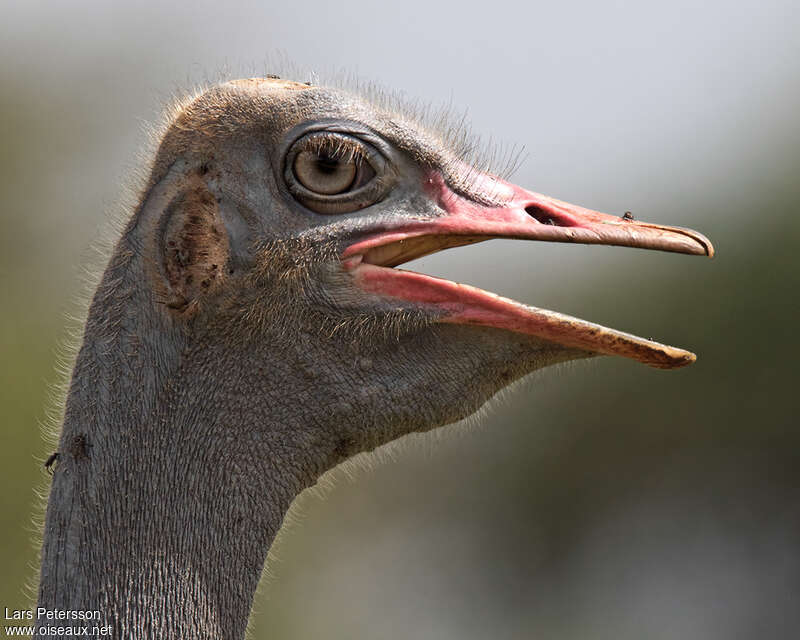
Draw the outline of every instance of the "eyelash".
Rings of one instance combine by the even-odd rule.
[[[365,158],[361,145],[350,138],[325,132],[308,137],[301,148],[296,151],[309,151],[326,155],[333,159],[348,162],[352,160],[357,164],[364,162]]]

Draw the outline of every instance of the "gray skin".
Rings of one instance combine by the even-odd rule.
[[[73,372],[45,524],[38,606],[53,610],[98,610],[116,638],[244,638],[252,600],[271,544],[293,499],[326,471],[350,457],[413,432],[425,431],[469,416],[504,386],[536,369],[589,354],[498,329],[436,323],[438,311],[362,292],[342,268],[337,255],[354,239],[409,218],[426,219],[444,214],[422,189],[424,170],[436,167],[460,194],[485,202],[492,195],[473,192],[461,166],[433,135],[348,93],[278,81],[233,82],[211,90],[180,110],[164,135],[140,202],[117,244],[90,307],[81,348]],[[340,215],[318,214],[300,205],[287,188],[283,162],[290,142],[312,127],[355,132],[384,154],[381,197],[371,206]],[[39,621],[49,624],[84,626],[86,621]]]

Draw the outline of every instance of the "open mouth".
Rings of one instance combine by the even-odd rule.
[[[611,216],[572,205],[510,185],[514,196],[502,207],[486,207],[456,195],[440,180],[435,186],[439,194],[439,204],[446,214],[433,220],[416,222],[372,234],[353,243],[342,254],[343,266],[352,273],[357,286],[368,292],[435,308],[441,315],[439,322],[467,324],[503,329],[529,335],[566,347],[601,354],[627,357],[657,368],[678,368],[694,362],[696,357],[693,353],[556,312],[525,305],[478,288],[419,273],[395,268],[408,261],[446,249],[496,238],[616,245],[710,256],[715,252],[707,238],[692,230],[635,221],[629,216]]]

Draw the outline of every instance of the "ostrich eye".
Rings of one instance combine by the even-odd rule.
[[[381,195],[381,181],[376,178],[385,163],[379,153],[353,136],[328,132],[315,132],[304,136],[294,143],[287,154],[284,177],[292,194],[301,204],[318,213],[328,214],[347,213],[359,210],[377,202]]]

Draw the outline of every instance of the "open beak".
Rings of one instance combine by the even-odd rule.
[[[567,347],[602,354],[628,357],[658,368],[676,368],[693,362],[696,358],[692,353],[551,311],[530,307],[479,289],[426,275],[392,268],[416,258],[448,248],[498,238],[504,238],[626,246],[708,256],[713,256],[714,250],[709,240],[697,231],[636,221],[630,215],[612,216],[573,205],[498,180],[492,184],[504,203],[500,206],[486,206],[454,193],[437,172],[426,175],[425,190],[443,212],[438,218],[403,223],[373,233],[350,244],[342,254],[343,266],[351,271],[357,285],[368,292],[437,308],[441,322],[469,324],[498,328],[531,335]]]

